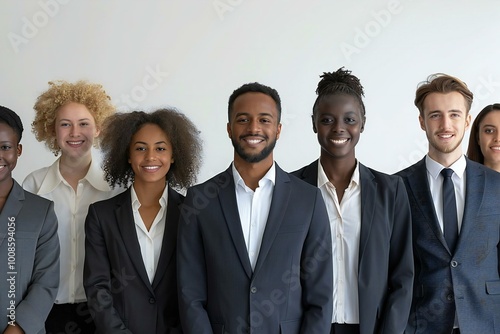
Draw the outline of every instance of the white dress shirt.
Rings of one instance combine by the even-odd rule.
[[[259,186],[254,191],[246,185],[238,172],[234,166],[233,162],[232,169],[235,186],[236,197],[241,225],[252,269],[255,269],[255,265],[257,261],[262,241],[262,239],[266,226],[272,199],[275,182],[275,165],[274,161],[272,166],[269,170],[259,182]]]
[[[58,221],[58,233],[60,244],[60,283],[55,303],[59,304],[70,303],[77,303],[87,301],[83,286],[84,243],[85,239],[84,225],[89,205],[97,201],[107,199],[123,191],[123,188],[111,189],[103,178],[103,172],[98,162],[92,161],[86,176],[78,182],[76,192],[62,176],[59,170],[60,157],[50,166],[34,171],[26,177],[23,183],[23,189],[53,201],[55,211]]]
[[[361,227],[361,198],[359,172],[359,164],[357,163],[348,187],[345,190],[340,204],[338,199],[335,186],[329,181],[320,162],[318,164],[318,186],[322,194],[327,210],[330,222],[332,241],[333,279],[334,290],[333,295],[333,310],[332,323],[347,324],[359,324],[358,272],[360,235]]]
[[[139,209],[141,205],[133,186],[131,188],[131,197],[133,213],[137,236],[141,251],[143,261],[150,283],[153,282],[157,267],[162,247],[163,236],[165,229],[165,223],[168,199],[168,188],[166,185],[162,195],[159,201],[160,205],[160,209],[157,214],[148,232],[140,214]]]
[[[443,181],[443,177],[440,173],[444,166],[435,161],[427,155],[425,160],[426,164],[429,187],[441,231],[443,232],[443,191],[442,187]],[[449,168],[454,171],[451,178],[454,186],[457,208],[458,230],[460,232],[462,224],[465,203],[466,183],[465,171],[466,167],[466,161],[464,156],[462,155],[460,159],[453,163]]]

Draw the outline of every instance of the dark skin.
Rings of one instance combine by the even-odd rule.
[[[333,94],[324,97],[320,100],[312,117],[313,125],[313,131],[317,133],[318,141],[321,147],[320,162],[329,180],[335,187],[337,196],[340,204],[345,190],[349,185],[356,166],[355,147],[359,140],[360,136],[364,129],[365,119],[360,105],[356,97],[344,94]]]
[[[281,125],[278,120],[278,112],[275,101],[269,96],[265,94],[252,92],[240,95],[234,102],[227,129],[229,137],[238,144],[247,156],[256,156],[269,146],[271,142],[276,141],[279,137],[281,129]],[[261,160],[256,162],[249,162],[241,156],[235,150],[234,155],[234,164],[239,173],[248,187],[255,191],[258,186],[258,183],[271,167],[273,163],[273,152],[271,151],[269,155]]]
[[[19,142],[19,138],[13,129],[8,125],[4,123],[0,123],[0,212],[2,211],[8,197],[13,186],[12,171],[16,166],[18,157],[22,154],[22,146]],[[3,332],[3,334],[24,334],[24,332],[20,326],[15,323],[15,326],[8,325]]]

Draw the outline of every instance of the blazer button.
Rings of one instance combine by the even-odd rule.
[[[252,286],[250,290],[251,292],[251,293],[255,294],[257,292],[257,288],[253,286],[253,288]]]
[[[454,260],[452,261],[451,262],[451,266],[454,268],[458,266],[458,262]]]
[[[453,294],[448,294],[446,297],[447,300],[449,301],[453,301],[454,297]]]
[[[155,303],[155,299],[154,298],[150,298],[149,301],[150,304],[154,304]]]

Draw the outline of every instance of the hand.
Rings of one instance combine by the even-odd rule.
[[[25,334],[25,333],[21,327],[16,323],[13,327],[13,325],[8,325],[4,331],[3,334]]]

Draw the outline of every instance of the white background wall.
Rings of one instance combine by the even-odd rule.
[[[390,174],[420,159],[427,150],[425,135],[418,125],[418,113],[413,103],[416,86],[433,72],[444,72],[462,78],[476,95],[472,110],[473,117],[484,105],[500,101],[500,29],[498,17],[500,0],[418,0],[350,0],[322,1],[246,0],[152,1],[114,0],[108,1],[84,0],[3,0],[0,12],[0,103],[21,114],[26,129],[23,139],[24,151],[13,176],[21,182],[30,171],[53,163],[54,157],[43,145],[35,140],[30,125],[34,115],[33,106],[37,96],[48,88],[47,81],[62,79],[70,81],[85,79],[102,84],[120,110],[152,110],[165,106],[175,106],[189,116],[201,130],[204,141],[204,162],[199,181],[204,180],[227,167],[232,159],[232,147],[226,133],[227,100],[232,91],[244,83],[258,81],[276,88],[283,101],[283,131],[275,151],[275,159],[285,170],[294,170],[319,157],[319,146],[311,128],[310,114],[320,73],[344,66],[360,78],[366,92],[367,124],[357,148],[357,158],[367,165]]]

